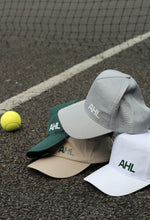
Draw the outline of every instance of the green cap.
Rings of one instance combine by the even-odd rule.
[[[69,135],[64,131],[63,127],[62,127],[58,117],[58,112],[59,110],[72,104],[78,102],[76,101],[71,101],[71,102],[60,104],[53,107],[49,110],[49,118],[47,132],[47,138],[42,141],[30,149],[25,155],[31,158],[32,158],[41,156],[49,151],[50,148],[50,152],[54,153],[55,149],[56,146],[61,142],[66,139]]]

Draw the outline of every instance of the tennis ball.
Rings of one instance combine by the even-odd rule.
[[[20,128],[21,124],[21,118],[19,114],[17,112],[13,111],[6,111],[1,117],[1,122],[0,120],[2,128],[7,131],[14,131]]]

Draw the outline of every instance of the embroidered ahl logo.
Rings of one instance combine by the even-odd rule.
[[[53,130],[51,131],[55,130],[60,129],[59,124],[59,122],[55,122],[57,123],[52,123],[50,126],[49,131],[50,131]]]
[[[92,113],[99,119],[98,113],[99,115],[99,110],[97,109],[96,108],[93,104],[90,104],[88,107],[88,108],[91,112]]]
[[[64,147],[66,146],[61,146],[59,150],[57,151],[59,152],[66,153],[66,151],[69,155],[74,156],[72,152],[72,149],[70,148]]]
[[[135,173],[135,171],[133,169],[134,164],[132,163],[128,163],[128,161],[121,160],[121,161],[118,166],[122,166],[123,170],[124,169],[128,168],[128,171]]]

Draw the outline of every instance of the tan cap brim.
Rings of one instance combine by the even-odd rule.
[[[82,163],[77,161],[70,160],[68,159],[55,156],[50,156],[52,157],[48,157],[39,159],[28,165],[29,168],[32,168],[37,170],[49,176],[56,178],[65,178],[73,176],[79,173],[88,167],[91,164],[86,163]]]

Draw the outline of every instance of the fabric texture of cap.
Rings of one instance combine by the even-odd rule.
[[[55,146],[62,141],[68,137],[68,134],[64,131],[63,127],[62,127],[58,117],[58,112],[60,109],[70,105],[78,101],[73,101],[69,102],[57,105],[53,107],[49,110],[49,118],[47,132],[47,138],[42,141],[35,146],[30,149],[26,154],[27,156],[31,158],[34,157],[38,157],[45,153],[46,151],[50,149],[52,152],[52,154],[54,150],[55,152]]]
[[[90,139],[75,139],[71,137],[67,137],[65,144],[60,146],[60,147],[55,154],[48,157],[44,157],[39,159],[28,165],[29,168],[32,168],[37,170],[49,176],[56,178],[65,178],[73,176],[79,173],[85,169],[92,164],[108,162],[110,156],[112,144],[112,140],[109,136],[105,135],[105,136],[98,137]]]
[[[150,183],[150,131],[142,134],[135,134],[133,135],[124,133],[117,136],[114,141],[113,145],[110,159],[109,163],[91,174],[83,179],[92,184],[100,190],[105,193],[112,196],[121,196],[129,194],[139,190],[149,185]]]
[[[86,99],[62,109],[58,112],[58,116],[61,123],[65,131],[72,137],[80,139],[96,137],[110,132],[136,134],[143,133],[147,131],[150,126],[150,109],[146,106],[142,95],[139,87],[135,80],[131,76],[115,70],[106,70],[99,74],[94,81],[87,95]]]

